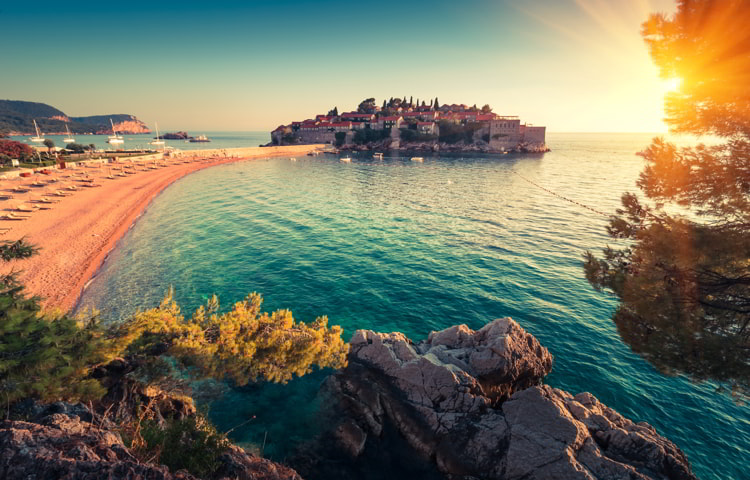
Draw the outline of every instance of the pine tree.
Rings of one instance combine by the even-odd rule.
[[[270,314],[261,312],[262,297],[254,292],[242,301],[235,303],[231,311],[218,315],[219,303],[215,295],[206,305],[201,307],[188,319],[183,317],[170,291],[159,307],[138,313],[121,325],[116,335],[121,346],[129,354],[143,354],[153,351],[156,345],[166,345],[166,353],[190,366],[203,377],[228,378],[240,386],[261,378],[268,381],[285,383],[295,377],[312,372],[312,366],[338,368],[345,366],[349,346],[341,338],[342,329],[338,326],[328,327],[328,317],[319,317],[309,324],[295,321],[290,310],[279,310]]]
[[[440,107],[437,96],[434,100],[433,104],[433,108],[434,110],[438,110]]]
[[[89,366],[106,359],[110,350],[101,330],[94,319],[82,320],[62,314],[43,314],[38,297],[26,297],[23,287],[13,273],[0,278],[0,392],[3,402],[9,405],[20,399],[33,398],[42,400],[79,399],[91,399],[100,397],[103,391],[97,381],[86,378]],[[5,261],[17,258],[28,258],[36,252],[35,248],[20,240],[15,242],[3,242],[0,246],[0,257]]]
[[[613,318],[624,341],[663,372],[687,374],[696,380],[713,379],[731,387],[735,395],[746,396],[750,390],[750,213],[750,90],[746,81],[750,66],[750,8],[741,0],[681,0],[675,15],[671,19],[661,14],[651,16],[643,25],[643,34],[663,78],[682,78],[678,91],[666,96],[666,121],[674,133],[713,134],[726,140],[722,145],[681,148],[658,138],[641,154],[647,164],[637,183],[647,198],[646,202],[630,192],[623,195],[621,207],[607,229],[612,238],[629,240],[630,246],[622,249],[606,248],[603,260],[586,252],[585,273],[594,288],[611,290],[621,302]]]

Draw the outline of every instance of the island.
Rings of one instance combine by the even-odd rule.
[[[271,132],[271,145],[287,145],[325,143],[346,150],[396,150],[481,152],[496,153],[519,152],[545,152],[549,150],[546,144],[546,127],[522,123],[518,116],[496,114],[488,104],[480,108],[463,104],[440,104],[438,97],[428,103],[404,98],[385,99],[380,107],[373,98],[364,99],[354,111],[339,114],[336,106],[326,114],[316,115],[314,119],[294,121],[287,125],[281,125]]]

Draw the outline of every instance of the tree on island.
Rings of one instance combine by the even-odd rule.
[[[641,155],[647,163],[637,182],[647,201],[630,192],[623,195],[622,206],[611,219],[607,230],[612,238],[628,240],[630,246],[620,249],[606,248],[602,260],[587,251],[584,265],[587,278],[595,288],[611,290],[621,302],[613,317],[623,340],[665,374],[682,373],[698,381],[711,379],[730,387],[734,396],[747,398],[750,388],[750,209],[750,91],[747,87],[747,74],[750,70],[750,10],[744,0],[699,1],[681,0],[673,17],[655,13],[643,25],[642,33],[663,79],[680,78],[682,82],[678,90],[665,96],[666,121],[673,133],[719,136],[725,143],[682,148],[657,137]]]

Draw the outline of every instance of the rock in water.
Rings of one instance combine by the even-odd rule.
[[[453,479],[464,478],[520,480],[551,479],[643,479],[695,480],[686,457],[676,446],[645,423],[635,424],[599,402],[593,395],[583,393],[576,396],[541,384],[543,377],[551,371],[553,360],[546,348],[510,318],[494,320],[476,332],[463,324],[430,334],[427,340],[416,344],[400,333],[384,334],[360,329],[352,336],[348,367],[327,380],[325,389],[332,399],[338,421],[327,439],[353,465],[359,462],[358,471],[367,471],[361,460],[383,458],[394,436],[402,439],[415,454],[412,458],[431,463],[445,477]],[[318,454],[317,462],[307,463],[301,473],[310,478],[323,478],[321,472],[331,475]]]

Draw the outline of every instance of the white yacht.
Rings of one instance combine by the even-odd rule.
[[[349,157],[342,157],[341,159],[340,157],[340,162],[345,163],[351,163],[351,158]]]
[[[111,119],[110,118],[110,122],[112,127],[113,135],[109,136],[107,142],[108,143],[112,145],[120,145],[124,143],[124,140],[122,136],[119,135],[118,136],[113,123]]]
[[[46,140],[45,139],[40,132],[39,128],[34,118],[33,122],[35,127],[36,132],[36,136],[30,138],[31,143],[32,142],[38,143],[42,143]]]
[[[411,157],[411,161],[414,162],[422,163],[424,160],[424,158],[422,157]]]
[[[377,152],[373,154],[373,158],[378,160],[382,160],[384,156],[384,154],[379,152]]]
[[[66,122],[66,127],[67,135],[63,140],[63,142],[67,144],[71,143],[75,143],[75,138],[73,138],[69,130],[67,123]]]
[[[165,141],[161,139],[159,135],[158,124],[159,123],[155,122],[156,135],[156,139],[149,142],[150,145],[154,145],[156,146],[161,145],[165,145]]]

